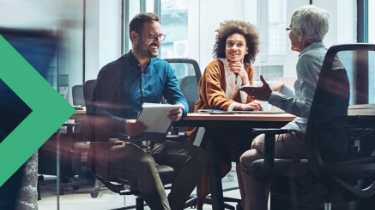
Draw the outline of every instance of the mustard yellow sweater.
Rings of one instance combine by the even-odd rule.
[[[234,100],[226,98],[226,81],[224,65],[222,61],[218,60],[214,60],[207,66],[199,82],[198,89],[199,99],[195,105],[195,113],[199,109],[208,108],[212,108],[224,110],[227,110],[231,103],[235,102],[241,102],[240,94],[238,93]],[[248,74],[249,80],[250,85],[253,85],[254,71],[253,67],[249,64],[245,64],[245,69]],[[248,97],[246,101],[250,102],[252,101],[252,97]]]

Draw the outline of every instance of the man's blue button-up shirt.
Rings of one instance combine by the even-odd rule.
[[[136,119],[143,103],[160,103],[163,96],[169,104],[182,104],[184,107],[183,112],[183,116],[187,116],[188,108],[187,102],[181,91],[173,70],[167,61],[156,58],[151,58],[150,62],[143,72],[141,72],[141,65],[131,52],[108,64],[101,69],[98,75],[91,102],[93,106],[89,109],[89,114],[103,117],[106,123],[102,123],[103,126],[109,126],[108,131],[112,137],[116,136],[120,134],[125,134],[124,129],[125,122],[129,119]]]

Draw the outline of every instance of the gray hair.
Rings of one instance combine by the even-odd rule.
[[[314,42],[321,42],[325,36],[328,31],[329,27],[329,22],[330,16],[328,12],[324,9],[319,8],[313,5],[307,5],[299,8],[294,12],[291,18],[291,28],[294,33],[297,33],[298,29],[302,30],[305,36],[305,40],[306,44],[310,44]]]

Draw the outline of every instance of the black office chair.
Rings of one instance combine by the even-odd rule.
[[[72,93],[73,105],[74,105],[83,106],[81,107],[85,106],[84,96],[83,85],[76,85],[72,87]]]
[[[193,113],[195,104],[198,99],[198,83],[201,77],[201,72],[198,64],[195,60],[191,59],[177,58],[171,58],[167,59],[163,59],[169,63],[174,71],[180,86],[180,88],[188,103],[190,113]],[[184,132],[189,128],[180,128],[172,125],[170,135],[178,135],[177,138],[185,136]],[[162,103],[166,103],[164,99],[163,99]],[[174,136],[169,136],[170,139]]]
[[[127,206],[120,209],[130,209],[135,208],[138,210],[143,210],[144,205],[144,201],[139,192],[136,186],[136,183],[132,183],[128,180],[112,178],[109,180],[105,177],[109,177],[110,171],[110,162],[108,158],[108,153],[110,152],[110,148],[115,145],[121,143],[117,141],[99,142],[95,142],[95,130],[91,128],[90,153],[89,157],[91,169],[94,174],[98,180],[102,183],[110,190],[121,195],[132,195],[136,196],[136,206]],[[158,169],[159,175],[164,185],[166,185],[166,189],[168,188],[167,185],[171,184],[176,174],[177,169],[171,166],[163,165],[158,165]],[[84,90],[85,102],[87,110],[91,109],[90,108],[91,98],[96,80],[89,80],[84,83]],[[95,116],[88,115],[90,121],[93,122]],[[99,192],[98,187],[95,191]],[[90,122],[90,127],[92,128],[92,124]]]
[[[374,144],[375,116],[348,116],[348,109],[349,105],[368,103],[368,78],[364,76],[367,82],[360,77],[374,70],[374,66],[369,65],[370,57],[375,58],[375,44],[347,44],[333,46],[329,49],[325,57],[315,92],[309,117],[306,133],[306,145],[307,159],[286,160],[282,159],[274,159],[274,150],[275,134],[284,133],[289,131],[280,129],[268,130],[253,129],[255,134],[265,133],[264,159],[252,162],[253,177],[261,179],[274,179],[271,191],[271,209],[298,209],[300,202],[315,205],[324,203],[325,209],[331,209],[331,203],[344,202],[349,202],[345,209],[369,209],[360,206],[358,202],[351,202],[367,198],[375,194],[375,184],[374,180],[375,170]],[[281,196],[280,190],[273,186],[282,186],[282,180],[289,182],[284,189],[288,188],[288,196]],[[334,61],[337,56],[343,64],[346,69],[332,69]],[[343,157],[334,152],[341,145],[348,153]]]

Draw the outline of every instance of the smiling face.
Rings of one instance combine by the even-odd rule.
[[[225,52],[226,56],[226,57],[228,61],[242,61],[244,57],[248,52],[248,49],[245,37],[241,34],[235,33],[227,37],[226,44]]]
[[[161,44],[161,39],[159,38],[150,38],[150,35],[158,35],[162,34],[161,31],[161,27],[160,23],[156,21],[151,21],[153,22],[148,22],[144,23],[143,29],[142,33],[138,35],[136,39],[134,41],[134,45],[133,49],[141,56],[145,58],[157,57],[158,55],[158,50]]]

